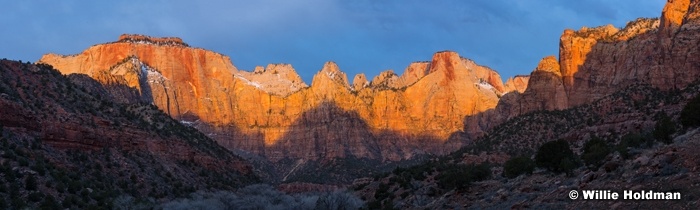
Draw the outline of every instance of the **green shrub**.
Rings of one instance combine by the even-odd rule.
[[[606,157],[611,151],[606,141],[594,135],[589,141],[584,144],[583,153],[581,154],[581,158],[587,166],[591,169],[596,169],[601,166],[603,162]]]
[[[390,193],[388,192],[389,188],[389,185],[382,183],[380,183],[376,191],[375,190],[374,198],[379,201],[380,200],[382,200],[387,199]]]
[[[551,141],[544,144],[539,148],[535,157],[536,166],[541,167],[556,173],[560,173],[565,172],[569,175],[578,165],[578,163],[575,156],[573,152],[570,148],[568,142],[564,140],[559,140],[555,141]]]
[[[446,169],[436,176],[437,183],[440,188],[450,190],[455,189],[459,190],[463,190],[467,188],[473,181],[480,181],[489,178],[491,173],[490,167],[487,164],[483,163],[478,165],[468,165],[454,164],[446,168]]]
[[[27,198],[28,198],[28,200],[34,203],[41,201],[44,196],[44,194],[40,192],[33,192],[29,194]]]
[[[535,163],[534,162],[531,158],[525,156],[521,156],[519,157],[513,157],[506,162],[505,161],[503,175],[508,178],[514,178],[522,174],[532,174],[533,171],[535,167]]]
[[[693,127],[700,126],[700,94],[699,94],[689,101],[683,109],[680,114],[680,121],[683,126],[688,127]]]
[[[59,204],[51,194],[47,194],[43,201],[40,205],[40,209],[57,210],[61,209],[61,207]]]
[[[649,147],[653,145],[653,143],[654,139],[649,136],[648,135],[648,134],[645,135],[637,133],[630,133],[622,137],[619,143],[616,147],[616,151],[618,151],[621,156],[621,157],[626,158],[625,159],[629,157],[629,148]]]
[[[25,189],[29,191],[33,191],[37,190],[37,182],[36,178],[32,175],[29,175],[25,180]]]
[[[671,118],[667,116],[665,112],[661,112],[658,117],[653,134],[656,139],[666,144],[670,144],[673,140],[671,136],[676,130],[675,124],[671,121]]]

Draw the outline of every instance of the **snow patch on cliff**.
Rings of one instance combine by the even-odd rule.
[[[254,81],[251,81],[242,76],[237,74],[238,75],[234,75],[234,77],[239,79],[247,84],[255,87],[259,89],[262,89],[262,84],[259,83]]]

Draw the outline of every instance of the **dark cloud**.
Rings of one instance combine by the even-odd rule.
[[[334,60],[351,76],[363,72],[372,77],[380,71],[392,69],[400,73],[412,61],[429,60],[435,51],[451,50],[497,70],[505,77],[517,74],[528,74],[543,56],[558,54],[558,39],[563,29],[610,24],[620,27],[637,17],[657,17],[665,1],[649,0],[582,0],[576,1],[516,0],[466,1],[451,0],[431,1],[408,0],[402,1],[342,0],[256,1],[226,1],[222,0],[204,1],[167,0],[153,1],[68,1],[7,1],[0,10],[1,25],[4,29],[0,43],[0,57],[35,61],[44,53],[53,52],[64,54],[78,53],[91,45],[115,40],[121,33],[140,33],[155,36],[179,36],[191,45],[216,51],[230,56],[236,66],[242,69],[251,69],[256,65],[265,65],[269,63],[291,63],[308,83],[327,60]]]

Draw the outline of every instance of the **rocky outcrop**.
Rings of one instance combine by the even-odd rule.
[[[118,42],[143,43],[155,44],[160,45],[177,45],[186,47],[190,45],[183,42],[183,40],[177,37],[154,37],[142,35],[134,34],[124,34],[119,37]]]
[[[685,17],[689,8],[691,0],[669,0],[663,9],[661,16],[661,20],[659,29],[661,36],[669,36],[674,31],[682,24]]]
[[[150,37],[150,41],[122,41],[92,46],[81,54],[70,56],[47,54],[38,62],[50,64],[65,74],[82,73],[110,86],[126,86],[137,90],[140,98],[153,103],[165,112],[184,123],[195,126],[229,148],[241,149],[264,155],[273,160],[288,158],[305,158],[316,159],[353,156],[392,160],[404,159],[420,153],[439,153],[455,149],[437,147],[454,132],[463,129],[463,118],[495,107],[505,88],[498,74],[489,68],[460,57],[457,53],[448,51],[436,53],[430,62],[418,62],[410,64],[401,76],[388,70],[368,82],[363,74],[356,76],[351,87],[346,74],[334,62],[327,62],[314,77],[310,86],[305,85],[290,65],[282,64],[256,68],[253,72],[241,71],[235,68],[228,57],[205,50],[178,44],[153,44],[162,42]],[[314,139],[326,142],[304,143]],[[140,35],[128,40],[143,40]]]
[[[661,19],[640,18],[628,23],[625,28],[619,30],[610,25],[593,28],[583,28],[579,31],[565,30],[560,40],[560,51],[558,65],[555,57],[548,57],[542,60],[530,77],[527,88],[521,95],[514,92],[503,96],[494,110],[466,118],[464,131],[469,138],[487,133],[489,129],[516,116],[534,111],[564,109],[593,102],[622,89],[637,84],[648,84],[661,89],[680,89],[697,80],[700,76],[700,59],[693,55],[700,54],[700,47],[697,41],[700,36],[700,22],[697,17],[700,16],[700,1],[669,1],[665,8]]]
[[[569,105],[573,106],[593,101],[611,93],[622,87],[637,83],[648,83],[656,87],[663,89],[682,88],[696,80],[700,74],[698,67],[700,60],[691,55],[698,54],[698,45],[696,41],[700,35],[700,24],[692,21],[682,22],[685,18],[695,16],[694,12],[683,13],[683,18],[679,18],[677,13],[694,10],[686,9],[689,1],[670,1],[665,8],[659,24],[654,24],[655,20],[637,20],[618,32],[627,34],[631,31],[639,31],[630,38],[597,43],[586,56],[586,62],[580,65],[577,72],[573,77],[574,82],[570,85],[565,82],[569,95]],[[561,51],[560,60],[572,60],[571,52]]]
[[[358,91],[368,86],[369,86],[369,82],[364,74],[358,74],[354,77],[353,82],[353,90]]]
[[[253,72],[241,71],[236,73],[235,77],[248,83],[270,94],[284,97],[301,89],[308,87],[290,64],[270,64],[265,68],[257,66]]]
[[[529,75],[518,75],[508,79],[504,85],[505,91],[504,89],[504,93],[513,92],[523,93],[526,89],[528,85],[530,77]]]
[[[527,90],[523,92],[521,101],[521,114],[539,110],[559,110],[568,108],[568,100],[563,82],[559,64],[554,56],[550,56],[542,59],[535,70],[531,74]]]
[[[568,94],[570,94],[574,81],[574,76],[579,72],[580,68],[587,60],[587,56],[600,40],[609,37],[618,32],[618,29],[611,25],[608,25],[595,28],[582,27],[579,31],[574,31],[569,29],[565,30],[560,39],[560,49],[559,54],[562,77]]]

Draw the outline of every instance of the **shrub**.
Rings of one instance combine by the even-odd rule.
[[[643,135],[638,133],[631,133],[622,137],[619,143],[616,147],[616,149],[623,158],[627,158],[629,157],[628,148],[648,147],[652,146],[654,139],[647,135]]]
[[[688,127],[693,127],[700,126],[700,94],[699,94],[689,101],[683,109],[680,114],[680,121],[683,126]]]
[[[593,136],[589,141],[584,144],[583,153],[581,154],[581,158],[587,166],[591,169],[597,169],[603,162],[606,157],[610,152],[610,149],[606,141],[596,136]]]
[[[40,192],[33,192],[29,194],[27,198],[28,198],[28,200],[34,203],[41,201],[44,196],[44,194]]]
[[[32,175],[30,175],[26,178],[25,183],[25,189],[29,191],[33,191],[37,190],[37,182],[36,178]]]
[[[578,165],[576,158],[573,152],[570,148],[568,142],[564,140],[559,140],[555,141],[551,141],[544,144],[539,148],[535,157],[536,166],[541,167],[556,173],[560,173],[565,172],[568,174]]]
[[[535,163],[534,162],[531,158],[525,156],[522,156],[518,157],[514,157],[505,162],[503,175],[508,178],[514,178],[522,174],[531,174],[533,171],[535,167]]]
[[[667,116],[665,112],[661,112],[658,117],[653,134],[656,139],[666,144],[670,144],[673,140],[671,136],[676,131],[675,124],[671,121],[670,117]]]
[[[436,176],[438,187],[439,185],[442,189],[446,189],[450,190],[453,189],[462,190],[466,189],[473,181],[480,181],[485,179],[489,177],[491,173],[490,168],[487,164],[483,163],[478,165],[461,165],[455,164],[449,167]]]
[[[40,205],[39,207],[42,209],[57,210],[61,209],[61,207],[52,195],[48,194],[47,194],[43,201]]]

